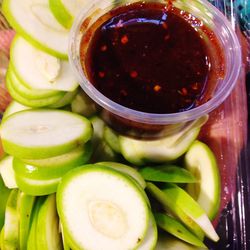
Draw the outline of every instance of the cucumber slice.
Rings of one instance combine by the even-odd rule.
[[[145,237],[142,242],[137,249],[138,250],[154,250],[157,242],[158,235],[157,226],[153,215],[150,213],[149,221],[149,225],[147,233]]]
[[[11,190],[9,189],[5,186],[1,176],[0,174],[0,192],[1,196],[0,209],[0,229],[1,231],[4,224],[5,212],[5,210],[7,201]]]
[[[89,140],[92,134],[92,130],[91,123],[85,118],[67,111],[59,110],[28,110],[19,112],[7,118],[4,123],[1,124],[1,136],[3,147],[6,152],[19,158],[38,159],[42,159],[60,155],[66,153],[80,145],[83,144]]]
[[[8,106],[4,113],[3,117],[2,118],[2,122],[9,116],[17,112],[25,110],[31,109],[30,107],[23,105],[20,103],[13,100]]]
[[[12,68],[12,66],[9,66],[6,77],[9,81],[11,81],[13,87],[16,91],[18,93],[25,98],[30,99],[41,99],[54,96],[58,96],[59,100],[60,99],[65,96],[65,93],[61,91],[61,92],[53,90],[34,89],[28,88],[24,85],[22,83],[17,77],[14,72]]]
[[[209,116],[205,116],[198,119],[191,123],[181,131],[176,134],[160,139],[151,141],[147,140],[138,140],[123,136],[119,136],[120,148],[121,152],[125,159],[132,163],[136,165],[143,165],[147,162],[151,162],[160,163],[175,160],[185,153],[189,147],[199,134],[200,128],[207,120]]]
[[[170,198],[174,203],[176,207],[182,208],[183,212],[188,216],[196,223],[201,227],[207,237],[216,242],[220,239],[219,238],[213,226],[205,212],[197,202],[187,193],[181,188],[174,184],[166,183],[165,182],[163,189],[164,194]]]
[[[118,161],[118,156],[108,145],[105,141],[100,141],[99,144],[94,147],[95,149],[91,158],[91,162],[96,163],[94,162],[107,161]]]
[[[94,116],[90,118],[91,124],[92,122],[93,130],[93,134],[92,141],[94,148],[102,141],[103,136],[103,132],[105,124],[103,120],[97,116]]]
[[[30,227],[31,221],[31,215],[35,202],[35,198],[34,196],[30,196],[22,192],[20,192],[19,205],[19,216],[20,220],[19,233],[19,238],[20,250],[26,250],[27,248],[27,244]]]
[[[172,214],[178,218],[193,234],[195,234],[198,238],[203,240],[204,234],[202,230],[199,225],[195,222],[193,218],[186,214],[182,206],[177,206],[174,199],[166,193],[162,192],[164,191],[158,188],[158,187],[151,183],[147,183],[147,188],[153,197],[161,203],[166,211]],[[185,207],[185,203],[183,206]]]
[[[16,175],[16,179],[17,183],[19,189],[25,193],[32,196],[40,196],[52,194],[56,192],[57,188],[58,185],[61,180],[61,178],[54,178],[49,180],[45,180],[33,179],[25,177],[18,175]]]
[[[19,191],[18,189],[13,189],[10,194],[6,205],[4,231],[3,241],[4,249],[19,249],[19,213],[18,209]]]
[[[188,171],[187,170],[177,166],[171,165],[161,165],[163,166],[144,167],[139,169],[139,171],[141,175],[144,179],[148,181],[161,182],[185,183],[196,183],[197,179]]]
[[[64,95],[59,101],[49,106],[49,108],[53,108],[55,109],[65,107],[67,105],[71,104],[72,101],[75,97],[78,91],[78,89],[73,90],[75,91],[68,92],[65,94]]]
[[[209,147],[205,144],[199,141],[195,141],[191,146],[185,156],[185,164],[186,168],[198,178],[199,182],[195,184],[188,184],[187,189],[188,193],[195,199],[206,212],[208,216],[211,220],[215,218],[220,206],[220,197],[221,189],[219,169],[218,168],[216,159],[213,153]]]
[[[54,157],[43,159],[34,160],[24,159],[20,160],[16,158],[14,159],[13,164],[14,170],[16,175],[19,175],[28,178],[33,179],[44,180],[48,180],[61,177],[73,168],[86,164],[90,158],[92,151],[92,147],[90,143],[86,143],[86,144],[75,149],[66,154]]]
[[[38,217],[39,211],[45,201],[46,197],[46,196],[42,197],[39,197],[35,203],[34,210],[33,208],[31,219],[31,225],[29,234],[27,244],[27,250],[37,250],[37,243],[38,245],[37,238],[37,227]]]
[[[59,219],[57,214],[56,205],[56,197],[55,195],[51,195],[49,196],[48,196],[43,204],[39,210],[37,221],[37,228],[36,232],[37,234],[36,238],[37,244],[37,250],[47,250],[51,249],[56,250],[63,249],[62,244],[62,240],[59,231]]]
[[[144,238],[148,228],[149,212],[148,206],[141,192],[133,182],[124,175],[112,169],[100,166],[90,165],[82,168],[78,168],[73,170],[64,176],[58,188],[57,197],[57,205],[60,218],[71,248],[76,249],[107,249],[111,250],[124,249],[135,249]]]
[[[17,182],[16,184],[15,174],[13,168],[13,157],[11,156],[5,156],[0,162],[0,172],[4,182],[5,186],[9,188],[10,189],[17,188]]]
[[[64,233],[64,230],[61,223],[60,224],[60,228],[62,236],[63,249],[66,250],[70,250],[70,248],[67,242],[67,240]]]
[[[104,129],[103,133],[103,137],[104,139],[107,143],[116,153],[120,153],[121,152],[121,148],[120,147],[118,134],[116,133],[110,128],[106,126]]]
[[[154,215],[158,226],[167,232],[180,239],[186,242],[195,246],[202,247],[206,248],[206,247],[202,241],[194,235],[188,230],[179,222],[173,218],[165,214],[159,213],[155,213]]]
[[[37,99],[30,99],[20,95],[13,85],[13,84],[8,77],[6,80],[6,86],[9,92],[13,99],[22,104],[26,106],[27,106],[35,108],[45,107],[47,106],[55,103],[61,99],[61,96],[58,96],[58,95],[45,98]]]
[[[70,65],[68,61],[62,61],[38,49],[33,46],[20,36],[16,35],[12,43],[10,54],[13,69],[17,76],[20,80],[27,88],[40,89],[50,90],[65,91],[74,91],[78,86],[76,78],[71,69]],[[25,68],[24,65],[24,57],[25,59]]]
[[[146,183],[142,176],[135,168],[128,166],[127,165],[115,162],[99,162],[98,165],[100,165],[112,168],[118,171],[126,174],[130,176],[138,182],[143,189],[145,189],[146,185]]]
[[[95,114],[97,110],[96,111],[96,106],[94,102],[90,99],[84,91],[80,91],[76,96],[72,102],[71,105],[72,112],[80,114],[84,116],[89,117]]]
[[[4,0],[2,4],[2,11],[5,16],[12,27],[26,39],[36,46],[45,51],[60,58],[67,59],[67,55],[68,37],[69,33],[64,27],[59,24],[50,11],[49,4],[47,0],[22,0],[20,3],[20,0]]]

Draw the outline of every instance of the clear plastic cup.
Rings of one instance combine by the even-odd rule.
[[[190,110],[176,113],[162,114],[150,113],[142,112],[125,107],[111,100],[105,96],[92,85],[87,78],[80,61],[80,43],[87,30],[101,17],[106,13],[113,9],[123,5],[138,2],[138,0],[122,1],[110,1],[94,0],[83,10],[77,18],[71,30],[69,45],[69,54],[70,62],[79,80],[80,86],[99,107],[102,118],[106,121],[108,125],[118,132],[125,135],[142,138],[143,139],[152,138],[152,139],[175,133],[187,126],[194,121],[203,116],[208,114],[222,103],[230,93],[235,85],[239,75],[242,61],[241,56],[241,48],[236,35],[230,23],[221,12],[205,0],[179,0],[173,1],[173,5],[190,13],[196,17],[214,32],[219,42],[223,52],[225,72],[224,77],[213,76],[213,88],[208,90],[211,92],[211,98],[204,103]],[[210,50],[211,54],[214,58],[213,63],[217,64],[216,67],[220,67],[221,62],[218,58],[222,55],[217,55],[218,49],[209,41],[210,37],[207,37],[208,46]],[[146,0],[145,2],[155,2],[165,4],[166,0]],[[199,29],[199,25],[195,28]]]

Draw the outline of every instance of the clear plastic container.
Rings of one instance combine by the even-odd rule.
[[[241,49],[237,37],[232,28],[230,23],[220,11],[212,5],[206,1],[200,0],[185,1],[179,0],[172,2],[176,7],[187,11],[195,16],[213,31],[217,37],[224,51],[225,69],[225,74],[224,78],[214,77],[214,87],[212,91],[212,98],[206,102],[199,106],[190,110],[182,112],[166,114],[155,114],[142,112],[130,109],[112,101],[97,90],[88,80],[82,67],[80,60],[80,45],[82,37],[95,21],[103,15],[112,9],[122,5],[137,2],[137,0],[132,0],[128,1],[94,1],[86,8],[80,14],[74,24],[70,35],[69,50],[70,61],[82,87],[87,94],[101,107],[103,119],[114,129],[121,133],[142,138],[154,138],[175,132],[181,129],[190,122],[204,115],[209,113],[221,104],[231,92],[238,78],[241,64]],[[213,62],[218,68],[220,63],[216,58],[218,49],[211,42],[209,37],[206,37],[211,54],[214,58]],[[164,0],[155,0],[155,2],[166,3]],[[202,30],[199,26],[195,29]],[[146,2],[153,2],[151,1],[143,1]],[[201,35],[206,36],[206,34]]]

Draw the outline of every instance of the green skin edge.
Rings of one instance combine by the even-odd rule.
[[[117,178],[121,179],[125,182],[134,187],[134,189],[138,194],[138,198],[140,197],[141,200],[147,208],[148,208],[148,206],[147,202],[143,196],[137,185],[126,176],[112,169],[102,166],[97,166],[92,164],[88,164],[83,167],[80,167],[73,170],[66,174],[62,179],[58,186],[56,200],[57,198],[57,206],[59,217],[63,226],[66,238],[69,245],[72,249],[78,249],[79,247],[77,243],[70,233],[70,229],[67,228],[67,220],[69,220],[65,217],[64,210],[64,190],[68,189],[67,188],[67,185],[72,181],[74,181],[74,177],[78,177],[78,176],[86,173],[95,171],[100,172],[104,172],[113,175],[117,176]],[[148,209],[144,212],[146,212],[146,222],[148,225],[149,221],[150,211]],[[147,232],[147,228],[146,227],[143,236],[145,237]],[[137,249],[138,245],[134,248]]]
[[[73,23],[74,19],[74,18],[68,11],[64,6],[61,1],[62,0],[49,0],[49,6],[52,13],[59,23],[67,29],[70,29]]]
[[[216,191],[213,196],[214,198],[212,208],[207,213],[208,216],[210,220],[213,220],[216,216],[218,213],[220,206],[221,187],[221,184],[219,172],[215,156],[214,155],[210,148],[205,144],[197,140],[191,146],[189,150],[186,155],[186,158],[188,153],[188,152],[198,145],[202,145],[207,154],[209,159],[211,159],[211,166],[213,170],[214,176],[215,191]],[[188,184],[189,187],[193,186],[198,185],[200,184]],[[188,169],[187,164],[187,159],[185,159],[185,164],[187,169]]]
[[[60,178],[69,171],[76,167],[80,166],[87,163],[92,153],[92,146],[89,142],[82,146],[86,148],[82,150],[77,148],[77,156],[72,159],[67,159],[63,161],[65,162],[60,161],[60,157],[63,157],[63,155],[57,157],[44,159],[42,160],[37,160],[38,164],[35,164],[36,160],[26,160],[14,158],[13,163],[13,167],[16,175],[19,175],[25,178],[35,179],[40,180],[49,180],[55,178]],[[48,159],[48,164],[45,163]],[[41,164],[44,162],[44,165]]]
[[[10,64],[7,71],[6,78],[8,78],[12,83],[13,87],[19,94],[25,98],[34,99],[41,99],[49,97],[53,97],[58,96],[60,99],[64,97],[66,93],[62,91],[50,90],[33,89],[29,87],[28,86],[27,84],[23,84],[23,82],[19,79],[14,70],[14,66],[13,66]],[[15,76],[16,78],[16,79],[14,78]]]
[[[31,227],[29,233],[27,244],[27,250],[32,250],[37,249],[37,224],[38,214],[40,209],[44,203],[46,198],[46,196],[42,196],[44,197],[39,197],[36,202],[33,209],[31,217]]]
[[[43,182],[43,184],[37,184],[29,183],[30,180],[31,182],[35,181],[35,180],[22,177],[23,176],[16,175],[16,179],[17,185],[18,186],[20,190],[29,195],[34,196],[42,196],[51,194],[56,192],[57,190],[58,183],[60,182],[61,178],[59,178],[53,182],[51,183],[46,183],[46,181]],[[53,181],[53,179],[50,180]],[[38,181],[40,181],[39,179]]]
[[[187,215],[186,214],[180,207],[177,207],[173,200],[168,197],[163,191],[153,184],[151,183],[147,183],[147,188],[148,190],[151,194],[154,197],[161,203],[166,211],[169,211],[183,222],[190,231],[194,234],[201,240],[203,240],[204,236],[204,232],[203,231],[198,224]]]
[[[63,54],[48,47],[41,43],[37,40],[24,29],[23,28],[15,19],[15,18],[12,14],[10,8],[10,1],[12,0],[4,0],[2,4],[2,12],[9,23],[12,27],[28,41],[34,45],[36,47],[52,55],[61,59],[66,60],[68,59],[68,55],[67,54]]]
[[[19,238],[20,246],[20,250],[26,250],[27,248],[27,244],[29,232],[31,221],[31,216],[32,210],[34,206],[35,200],[36,199],[35,196],[30,196],[22,192],[21,191],[20,198],[20,206],[19,210],[20,216]]]
[[[3,146],[5,152],[18,158],[35,159],[42,159],[57,156],[68,152],[85,143],[91,138],[92,134],[92,128],[91,124],[88,119],[85,118],[81,116],[71,113],[70,112],[70,116],[76,116],[80,119],[85,123],[85,128],[81,135],[79,135],[79,137],[61,145],[51,146],[35,147],[21,146],[9,141],[5,140],[4,136],[1,137]],[[1,132],[2,130],[3,125],[7,123],[9,119],[10,119],[16,115],[16,114],[6,118],[5,122],[1,124],[0,129]],[[62,112],[69,113],[68,111],[58,110],[56,111],[58,112]],[[42,109],[38,111],[40,112],[47,111],[46,109]],[[29,110],[27,111],[21,111],[24,112],[33,112]],[[22,112],[18,112],[20,113],[16,113],[19,114]]]
[[[63,97],[61,96],[55,96],[39,99],[29,99],[21,95],[18,92],[13,85],[9,78],[6,78],[6,86],[9,92],[13,99],[26,106],[37,108],[45,107],[55,103],[61,99]]]
[[[159,213],[155,213],[154,215],[158,226],[167,232],[180,239],[186,242],[195,246],[206,248],[206,247],[202,241],[194,235],[188,230],[178,221],[165,214]]]

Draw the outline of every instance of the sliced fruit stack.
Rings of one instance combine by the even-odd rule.
[[[80,90],[67,60],[67,47],[69,30],[77,13],[88,1],[40,0],[3,0],[3,13],[17,33],[11,46],[10,63],[6,77],[7,87],[14,100],[8,107],[1,122],[0,135],[6,156],[0,161],[0,227],[1,231],[0,246],[1,250],[10,249],[62,249],[121,250],[136,249],[140,250],[165,249],[165,242],[175,245],[175,249],[181,249],[185,241],[190,246],[206,248],[203,242],[205,236],[217,242],[218,237],[210,221],[215,217],[219,209],[220,195],[220,178],[214,155],[206,145],[196,140],[202,125],[207,121],[207,117],[202,117],[191,123],[179,133],[155,141],[142,141],[119,135],[106,125],[96,114],[96,108],[92,101]],[[157,237],[165,231],[177,238]],[[128,166],[132,164],[137,167]]]

